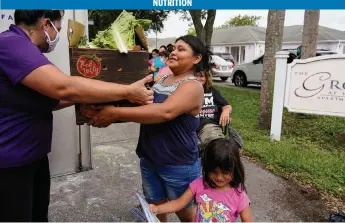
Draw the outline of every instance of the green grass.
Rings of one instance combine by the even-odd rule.
[[[233,107],[232,122],[233,127],[240,133],[243,138],[245,145],[245,154],[254,158],[261,163],[266,164],[266,167],[277,174],[291,178],[303,185],[311,185],[317,188],[321,192],[325,192],[333,195],[337,197],[345,197],[345,119],[341,118],[309,115],[298,115],[284,111],[283,121],[282,138],[280,142],[270,142],[269,137],[269,131],[259,130],[258,125],[259,103],[260,95],[259,91],[245,91],[240,89],[232,88],[217,87],[229,101]]]

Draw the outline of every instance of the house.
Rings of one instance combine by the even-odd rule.
[[[249,62],[259,57],[264,54],[265,44],[266,28],[260,27],[233,27],[224,29],[215,30],[212,37],[211,48],[213,52],[230,52],[238,63],[244,63]],[[317,49],[330,50],[339,53],[345,53],[345,32],[321,26],[319,26]],[[284,27],[283,43],[282,48],[285,49],[295,49],[302,44],[303,29],[303,25],[296,25],[292,26],[288,26]]]
[[[262,27],[257,27],[244,26],[240,27],[232,27],[223,29],[215,30],[212,37],[211,44],[211,52],[230,52],[238,63],[244,63],[249,62],[263,55],[265,50],[265,46],[266,28]],[[345,32],[321,26],[319,26],[317,49],[329,50],[332,51],[345,54]],[[292,26],[288,26],[284,27],[283,43],[282,48],[285,49],[295,49],[302,44],[303,29],[303,25],[296,25]],[[166,38],[164,39],[157,39],[157,47],[175,42],[176,38]],[[151,49],[156,48],[156,39],[150,38],[148,40]]]
[[[147,38],[149,49],[150,51],[154,49],[159,49],[159,47],[163,45],[167,46],[169,44],[174,44],[176,39],[175,37],[171,37],[171,38],[158,39],[154,38]]]
[[[223,29],[215,30],[212,37],[211,44],[211,52],[222,52],[231,53],[235,59],[236,63],[246,62],[258,57],[264,53],[265,43],[266,29],[262,27],[256,27],[243,26],[239,27],[232,27]]]

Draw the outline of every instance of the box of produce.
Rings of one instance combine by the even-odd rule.
[[[112,25],[108,29],[99,32],[93,40],[89,43],[85,37],[83,27],[75,21],[69,21],[69,32],[70,48],[69,52],[70,58],[70,70],[72,76],[77,76],[122,84],[130,84],[145,77],[148,73],[148,65],[149,53],[147,52],[148,46],[144,31],[150,25],[151,21],[137,19],[130,13],[123,11]],[[88,122],[95,113],[89,105],[83,104],[76,104],[75,108],[76,114],[76,125],[82,125]],[[116,106],[137,106],[127,101],[120,101],[111,103]]]

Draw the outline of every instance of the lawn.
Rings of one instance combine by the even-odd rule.
[[[313,186],[321,192],[326,192],[337,197],[345,197],[345,119],[341,118],[309,115],[298,115],[284,111],[282,137],[281,142],[269,142],[269,131],[258,130],[258,117],[260,92],[251,90],[246,91],[242,89],[232,88],[217,87],[225,96],[230,102],[233,107],[232,122],[233,127],[240,133],[243,138],[245,145],[244,151],[247,156],[254,158],[261,163],[265,164],[267,168],[279,175],[291,178],[303,185]]]

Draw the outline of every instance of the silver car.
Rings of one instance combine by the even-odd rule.
[[[223,81],[225,81],[231,76],[234,65],[232,62],[224,60],[224,59],[216,55],[212,55],[211,66],[211,72],[213,77],[221,77],[219,78]]]

